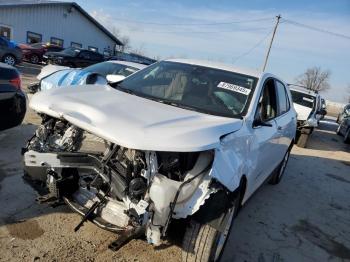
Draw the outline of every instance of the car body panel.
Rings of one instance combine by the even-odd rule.
[[[54,117],[62,118],[107,140],[129,148],[146,150],[187,152],[192,151],[200,151],[214,148],[219,145],[220,137],[241,128],[242,121],[238,119],[214,116],[187,110],[163,104],[119,91],[108,86],[79,86],[74,89],[64,87],[59,89],[54,89],[39,93],[33,96],[30,105],[33,109],[41,113],[45,113]]]

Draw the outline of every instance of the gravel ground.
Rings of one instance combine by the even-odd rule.
[[[263,185],[247,203],[235,221],[221,261],[292,261],[350,261],[350,146],[343,144],[342,138],[334,134],[337,126],[331,118],[321,123],[320,128],[313,133],[306,150],[294,146],[284,178],[278,186]],[[33,133],[40,120],[30,109],[22,125],[0,133],[0,261],[180,261],[181,251],[177,241],[166,244],[160,248],[154,248],[142,240],[134,240],[115,253],[107,249],[108,244],[115,239],[116,235],[103,230],[88,222],[75,234],[73,230],[80,220],[79,216],[64,206],[53,208],[37,204],[35,200],[37,194],[22,178],[22,162],[20,151],[25,142]],[[20,69],[23,73],[24,87],[33,80],[33,75],[38,72],[39,67],[25,64]]]

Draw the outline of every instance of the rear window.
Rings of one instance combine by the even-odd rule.
[[[315,97],[311,95],[296,91],[292,90],[290,90],[292,95],[293,102],[300,105],[307,107],[312,108],[314,107],[315,99]]]

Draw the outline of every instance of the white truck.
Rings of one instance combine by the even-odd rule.
[[[307,142],[309,135],[313,132],[314,128],[318,126],[320,118],[326,114],[326,110],[322,106],[321,100],[321,96],[316,92],[309,90],[305,90],[294,88],[290,88],[292,96],[294,107],[297,113],[297,121],[296,144],[300,147],[306,147]]]

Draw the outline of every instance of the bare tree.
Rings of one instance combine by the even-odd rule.
[[[297,83],[301,85],[306,87],[307,89],[315,91],[322,91],[326,90],[330,88],[329,80],[331,73],[329,70],[321,71],[323,70],[319,67],[311,67],[313,68],[308,68],[304,73],[297,78]]]
[[[348,98],[347,99],[349,104],[350,102],[350,85],[349,83],[347,87]]]
[[[124,51],[129,51],[131,49],[130,38],[127,36],[122,34],[119,29],[114,26],[112,26],[112,28],[110,30],[114,36],[122,42],[123,46],[117,46],[117,51],[126,52]]]

